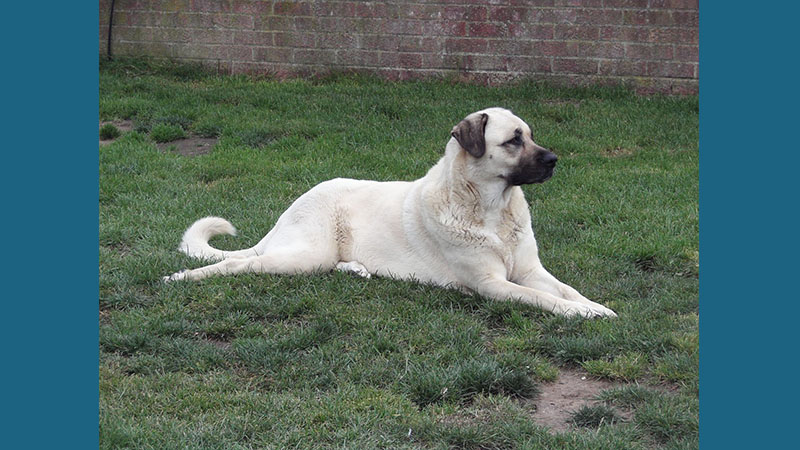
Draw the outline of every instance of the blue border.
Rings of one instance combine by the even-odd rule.
[[[797,393],[798,289],[798,201],[800,166],[798,159],[798,97],[796,61],[797,8],[788,3],[765,5],[713,4],[705,1],[701,6],[700,25],[700,258],[701,359],[700,370],[701,427],[700,448],[789,448],[783,442],[795,442]]]
[[[701,342],[701,448],[779,448],[794,429],[793,406],[797,400],[795,360],[798,251],[796,203],[798,172],[796,58],[794,13],[785,6],[734,6],[701,4],[700,152]],[[2,186],[7,270],[4,281],[2,338],[10,358],[5,358],[5,441],[18,441],[17,448],[98,447],[97,273],[98,167],[97,163],[98,53],[98,3],[76,2],[37,4],[11,2],[5,8],[6,25],[2,28],[7,94]],[[779,404],[789,405],[788,412],[775,407]]]
[[[4,386],[4,442],[7,448],[98,448],[98,217],[98,2],[58,2],[38,3],[10,2],[4,6],[3,46],[4,74],[3,178],[3,219],[5,267],[3,277],[3,348],[11,358],[3,358]]]

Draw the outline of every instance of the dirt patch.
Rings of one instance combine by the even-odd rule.
[[[218,138],[211,138],[191,137],[189,138],[163,143],[156,144],[159,149],[163,151],[171,151],[186,156],[197,156],[210,153],[213,147],[217,142]]]
[[[540,383],[540,394],[534,402],[536,410],[532,418],[535,423],[548,427],[555,432],[562,432],[571,428],[568,422],[572,413],[585,405],[595,404],[595,397],[602,391],[615,386],[611,381],[599,380],[580,370],[561,368],[557,380],[551,383]]]
[[[133,122],[130,120],[115,120],[113,121],[101,121],[99,124],[99,128],[101,128],[105,125],[110,124],[114,125],[121,133],[130,132],[133,128]],[[100,145],[106,145],[110,143],[115,141],[116,137],[115,139],[105,139],[107,140],[100,139],[99,141]]]
[[[610,158],[623,157],[632,155],[637,151],[634,149],[619,147],[614,147],[616,148],[606,149],[603,151],[603,155]]]
[[[207,341],[216,347],[223,350],[228,350],[232,348],[232,344],[229,342],[217,339],[207,339]]]

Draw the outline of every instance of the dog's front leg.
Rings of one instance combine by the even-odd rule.
[[[610,309],[598,303],[592,301],[583,296],[575,289],[557,279],[539,264],[538,267],[531,269],[515,280],[520,285],[552,293],[569,301],[575,302],[587,305],[594,309],[602,311],[604,316],[617,317],[616,313]]]
[[[547,292],[513,283],[500,276],[488,276],[471,288],[481,295],[498,300],[516,300],[560,315],[569,316],[598,317],[615,315],[611,310],[596,304],[592,305],[563,299]]]
[[[602,311],[604,316],[617,317],[614,311],[588,299],[582,295],[574,288],[560,281],[545,269],[538,258],[538,248],[532,235],[521,241],[514,254],[516,265],[510,278],[513,282],[526,287],[546,292],[569,301],[585,304],[593,309]]]

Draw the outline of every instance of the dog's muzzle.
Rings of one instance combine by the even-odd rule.
[[[556,163],[558,159],[555,154],[547,150],[542,149],[535,152],[532,156],[521,161],[517,168],[512,173],[508,175],[507,180],[510,185],[521,185],[526,184],[541,183],[552,177]]]

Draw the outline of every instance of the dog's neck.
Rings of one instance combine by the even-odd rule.
[[[505,179],[498,177],[494,179],[479,178],[479,172],[467,164],[469,156],[460,146],[454,138],[448,143],[442,162],[451,169],[444,171],[446,187],[459,201],[478,206],[487,214],[499,213],[508,206],[512,196],[514,186],[509,186]]]

